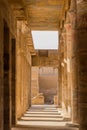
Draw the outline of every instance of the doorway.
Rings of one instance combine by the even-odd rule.
[[[10,41],[9,36],[9,29],[6,22],[4,20],[4,37],[3,52],[3,64],[4,62],[3,67],[3,78],[4,92],[3,90],[4,96],[4,123],[3,121],[4,125],[2,126],[4,126],[4,130],[10,130],[10,102],[11,104],[10,99],[10,87],[9,76],[10,62],[10,44],[9,39]]]

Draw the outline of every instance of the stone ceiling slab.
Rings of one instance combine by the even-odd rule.
[[[23,11],[25,11],[25,18],[26,16],[29,24],[29,28],[30,26],[31,30],[58,30],[60,27],[61,22],[62,24],[62,20],[64,20],[66,10],[67,10],[68,5],[70,2],[70,0],[20,0],[22,1],[18,0],[8,0],[8,2],[12,4],[15,7],[12,7],[16,10],[18,10],[18,17],[19,17],[20,19],[19,14],[21,15]],[[20,10],[21,13],[19,13]],[[24,18],[24,17],[20,17],[23,18]]]
[[[65,1],[66,0],[42,0],[44,1],[40,0],[26,0],[25,4],[26,2],[28,13],[27,11],[29,18],[28,17],[29,21],[31,29],[32,30],[58,30],[59,26],[59,21],[60,23],[62,13],[64,9]]]

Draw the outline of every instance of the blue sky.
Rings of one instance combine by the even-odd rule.
[[[58,31],[32,31],[32,36],[35,49],[58,49]]]

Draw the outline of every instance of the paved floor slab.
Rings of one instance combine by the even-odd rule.
[[[72,125],[72,122],[68,120],[69,121],[64,120],[64,119],[62,115],[61,109],[58,109],[57,106],[53,105],[52,106],[50,105],[46,106],[48,105],[35,105],[33,106],[27,111],[26,112],[17,123],[17,126],[13,127],[12,130],[78,130],[78,128],[72,127],[66,125],[67,123],[71,123]]]

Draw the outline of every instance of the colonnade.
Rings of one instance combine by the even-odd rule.
[[[19,15],[20,14],[18,9],[18,14],[15,11],[15,15],[14,17],[14,12],[10,7],[8,2],[2,1],[0,0],[0,130],[10,130],[12,125],[16,123],[17,119],[21,117],[24,112],[28,109],[31,104],[31,58],[30,49],[28,48],[26,34],[28,35],[27,29],[28,29],[25,18],[24,19],[23,14]],[[59,78],[58,81],[59,86],[58,91],[59,91],[58,98],[58,104],[62,107],[63,113],[65,118],[69,118],[71,119],[73,123],[78,123],[80,126],[80,130],[87,130],[87,42],[87,0],[71,0],[70,7],[66,12],[67,12],[62,22],[62,26],[60,28],[59,42],[58,59]]]
[[[59,96],[60,104],[61,104],[64,115],[64,117],[70,117],[73,123],[78,123],[80,126],[80,130],[86,130],[87,128],[87,116],[86,118],[87,110],[87,68],[87,43],[86,45],[87,39],[87,1],[82,0],[82,1],[71,0],[71,5],[69,10],[68,10],[66,18],[63,26],[60,32],[60,37],[59,52],[59,58],[58,56],[59,62],[59,89],[60,87]]]

